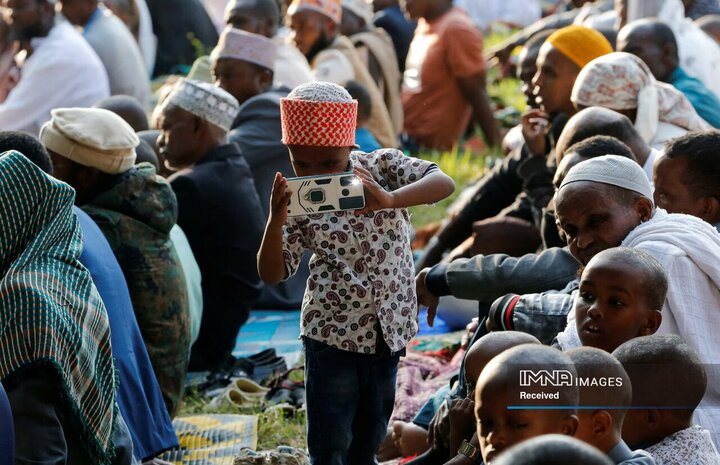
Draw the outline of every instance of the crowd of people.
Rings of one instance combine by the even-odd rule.
[[[252,309],[301,309],[309,458],[314,465],[400,461],[413,464],[720,464],[720,339],[714,336],[720,325],[720,135],[720,5],[717,0],[403,0],[0,0],[0,263],[0,385],[11,406],[15,464],[162,464],[161,453],[179,446],[171,419],[180,411],[189,372],[223,375],[243,371],[232,352]],[[470,338],[455,381],[430,397],[411,422],[389,424],[395,403],[398,367],[418,329],[421,306],[431,326],[437,315],[454,329],[468,328]],[[456,190],[455,181],[423,155],[453,149],[478,136],[505,156],[461,191],[442,222],[413,232],[408,208],[442,201]],[[359,209],[289,217],[288,178],[349,173],[363,186],[365,204]],[[526,106],[514,127],[504,127],[486,81],[515,75]],[[483,36],[498,25],[518,31],[491,49],[484,47]]]

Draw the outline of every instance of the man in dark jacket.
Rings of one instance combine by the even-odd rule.
[[[276,45],[267,37],[233,28],[224,30],[217,46],[211,55],[213,73],[215,84],[227,91],[238,100],[240,107],[228,137],[229,142],[237,145],[250,167],[265,221],[269,213],[269,202],[275,173],[280,172],[287,177],[294,176],[287,149],[281,142],[280,99],[287,96],[290,90],[284,87],[273,87],[273,68],[276,62]],[[305,265],[300,267],[300,272],[286,281],[276,286],[266,286],[256,304],[257,308],[300,308],[309,272],[307,266],[308,256]]]
[[[180,260],[170,238],[170,231],[177,222],[177,201],[170,185],[157,175],[153,166],[146,163],[134,166],[136,157],[135,148],[140,142],[131,127],[121,118],[106,109],[68,108],[52,110],[52,120],[43,126],[39,135],[52,158],[55,177],[71,185],[76,191],[75,201],[99,226],[117,258],[127,283],[138,324],[170,415],[174,415],[179,404],[187,368],[190,333],[190,322],[187,287]]]
[[[236,145],[227,143],[227,134],[238,111],[237,100],[221,88],[205,83],[182,79],[164,102],[160,111],[158,147],[170,168],[180,171],[168,178],[177,196],[179,209],[178,223],[186,233],[202,273],[204,310],[199,336],[192,349],[190,367],[192,371],[214,369],[231,354],[239,329],[248,318],[250,307],[261,291],[261,283],[257,273],[256,257],[264,227],[264,217],[249,167]]]

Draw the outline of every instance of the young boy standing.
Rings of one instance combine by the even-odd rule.
[[[357,104],[342,87],[329,83],[318,82],[301,85],[281,101],[283,143],[287,145],[294,170],[298,176],[323,175],[352,171],[362,180],[365,192],[365,208],[354,212],[336,212],[288,218],[287,205],[292,193],[286,190],[287,180],[278,173],[274,181],[269,218],[258,258],[259,275],[267,284],[274,284],[288,278],[297,270],[304,248],[315,252],[309,264],[310,272],[302,308],[301,330],[306,352],[305,367],[308,425],[308,445],[313,464],[375,464],[375,453],[385,434],[393,407],[397,365],[407,343],[417,333],[417,302],[414,286],[414,273],[409,235],[410,223],[406,207],[440,201],[454,191],[454,182],[432,163],[409,157],[396,150],[389,149],[371,154],[353,152],[357,110]]]

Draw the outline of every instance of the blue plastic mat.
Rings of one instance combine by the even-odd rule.
[[[300,359],[302,351],[302,344],[299,338],[300,334],[300,311],[276,311],[254,310],[246,323],[239,332],[233,352],[234,357],[241,357],[251,355],[271,347],[276,349],[278,355],[285,357],[288,367],[294,366]],[[433,327],[428,327],[426,319],[426,309],[422,309],[420,313],[420,326],[418,335],[431,335],[448,333],[452,331],[441,318],[436,316]]]
[[[299,361],[302,350],[302,344],[299,339],[300,331],[300,310],[279,311],[253,310],[246,324],[240,329],[233,352],[234,357],[241,357],[251,355],[271,347],[276,349],[277,353],[285,358],[288,367],[292,367]]]
[[[430,327],[427,323],[427,308],[421,308],[419,316],[419,327],[418,336],[429,335],[444,334],[452,332],[451,328],[438,316],[435,317],[433,327]]]

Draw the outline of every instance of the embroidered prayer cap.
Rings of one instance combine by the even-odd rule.
[[[355,145],[355,134],[357,115],[357,103],[344,88],[335,84],[326,82],[311,82],[296,87],[288,96],[280,100],[282,131],[282,142],[287,145],[297,145],[339,147],[351,147]]]
[[[301,11],[308,10],[315,11],[324,15],[339,25],[341,23],[342,13],[341,0],[293,0],[287,11],[287,15],[291,16]]]
[[[364,20],[366,25],[371,26],[373,23],[373,10],[372,5],[365,0],[342,0],[342,7],[347,9],[356,15]]]
[[[612,46],[609,42],[600,32],[582,25],[572,25],[560,29],[551,34],[547,39],[547,41],[582,69],[587,63],[600,56],[613,52]]]
[[[134,165],[136,158],[135,148],[139,143],[139,139],[130,125],[119,116],[108,110],[96,108],[60,108],[51,111],[51,120],[43,125],[40,132],[40,140],[48,149],[81,165],[95,168],[107,174],[119,174],[125,172]]]
[[[615,52],[594,59],[581,70],[572,89],[571,100],[574,104],[587,107],[598,106],[618,111],[623,110],[636,109],[635,127],[646,142],[650,143],[655,135],[660,121],[676,125],[689,131],[711,129],[709,125],[699,116],[685,96],[671,85],[657,81],[645,63],[635,55],[623,52]]]
[[[653,190],[645,173],[638,163],[627,158],[615,155],[605,155],[579,163],[570,170],[558,189],[559,191],[569,184],[582,181],[598,182],[619,187],[636,192],[653,201]]]
[[[185,79],[180,79],[163,103],[163,109],[173,105],[183,109],[229,132],[239,111],[239,104],[233,96],[221,88],[209,83]]]
[[[274,42],[266,37],[231,27],[227,27],[221,34],[217,45],[210,55],[213,62],[221,58],[227,58],[240,60],[255,64],[273,71],[277,52],[277,48]]]

